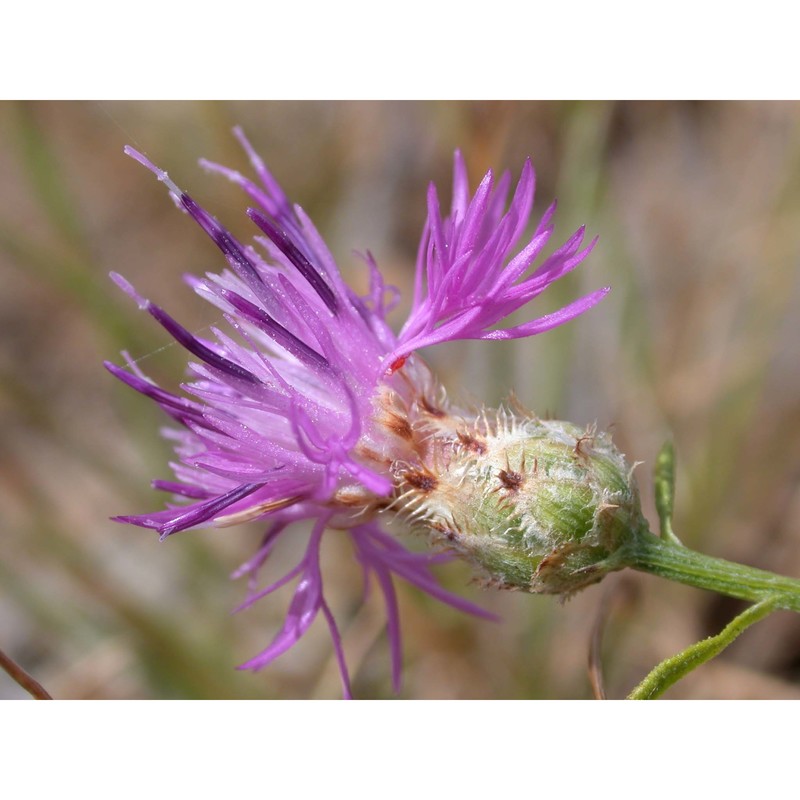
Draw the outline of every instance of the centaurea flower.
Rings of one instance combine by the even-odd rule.
[[[486,452],[491,423],[450,407],[417,350],[455,339],[505,339],[525,337],[557,327],[595,305],[609,290],[602,288],[557,311],[513,327],[497,327],[585,258],[595,243],[583,247],[583,227],[532,270],[552,235],[553,203],[523,247],[518,247],[532,212],[535,179],[531,162],[526,161],[509,206],[510,175],[497,180],[488,172],[471,198],[464,161],[456,151],[451,213],[443,217],[435,187],[429,189],[427,218],[418,252],[412,311],[398,335],[385,319],[397,299],[396,290],[386,286],[371,254],[366,255],[370,292],[361,298],[345,283],[330,252],[305,212],[289,200],[239,129],[234,130],[261,185],[230,169],[204,161],[201,165],[236,182],[255,204],[246,213],[261,233],[253,246],[241,243],[146,157],[128,147],[125,151],[155,174],[167,187],[177,205],[195,220],[223,253],[229,269],[186,281],[198,294],[221,310],[229,330],[212,328],[213,340],[191,333],[158,306],[138,294],[120,275],[112,279],[194,356],[183,396],[158,387],[129,360],[128,371],[107,362],[109,372],[159,404],[178,426],[166,432],[175,445],[174,480],[154,480],[153,487],[172,493],[178,501],[163,511],[115,519],[157,530],[162,538],[189,529],[263,519],[269,524],[257,553],[233,575],[250,577],[250,594],[240,609],[298,579],[285,621],[268,648],[240,666],[259,670],[294,645],[322,611],[331,634],[346,696],[352,695],[340,634],[324,592],[319,547],[326,529],[347,532],[367,578],[374,577],[385,598],[395,691],[399,689],[401,668],[400,630],[394,580],[397,576],[459,610],[483,616],[492,615],[439,587],[430,567],[450,556],[413,553],[381,528],[381,514],[398,514],[413,525],[423,521],[441,543],[464,555],[469,549],[425,500],[440,481],[436,474],[461,458]],[[258,590],[258,573],[278,540],[303,521],[312,527],[303,558],[288,574]]]

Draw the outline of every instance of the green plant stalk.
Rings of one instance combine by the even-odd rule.
[[[655,699],[697,667],[715,657],[738,637],[746,628],[767,616],[779,606],[782,598],[776,595],[765,599],[747,609],[735,618],[717,636],[712,636],[692,645],[676,655],[665,660],[656,666],[636,688],[627,697],[631,700],[644,700]]]
[[[642,532],[617,552],[613,558],[621,560],[620,566],[626,566],[674,581],[741,599],[758,602],[778,595],[775,607],[800,612],[800,580],[702,554],[683,546],[658,537],[648,532]]]

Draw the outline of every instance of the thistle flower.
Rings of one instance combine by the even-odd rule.
[[[418,252],[412,310],[399,335],[393,332],[385,318],[398,299],[396,290],[386,286],[371,253],[365,256],[370,292],[362,298],[346,285],[330,252],[305,212],[289,200],[239,129],[235,130],[260,184],[218,164],[200,163],[239,185],[254,203],[246,212],[261,234],[245,246],[140,152],[125,150],[164,182],[176,204],[201,226],[225,257],[229,269],[186,281],[199,295],[222,311],[228,329],[212,328],[213,340],[191,333],[158,306],[138,294],[124,278],[112,273],[112,279],[193,356],[182,396],[159,387],[129,361],[127,370],[107,362],[108,371],[157,403],[177,425],[165,433],[175,446],[174,479],[153,481],[154,487],[174,494],[175,502],[163,511],[114,519],[159,531],[162,539],[183,530],[263,519],[269,524],[256,554],[233,574],[251,578],[243,609],[297,578],[284,624],[267,648],[240,667],[259,670],[294,645],[322,611],[331,635],[346,697],[352,695],[340,634],[324,593],[319,543],[328,529],[349,535],[366,580],[374,577],[385,599],[394,688],[400,687],[401,648],[395,578],[403,579],[441,601],[468,613],[490,617],[484,610],[440,588],[430,568],[450,555],[413,553],[382,529],[381,521],[395,514],[430,533],[445,547],[473,559],[495,583],[513,584],[508,575],[491,572],[493,561],[456,520],[459,511],[485,517],[485,502],[497,502],[488,486],[480,489],[482,499],[463,506],[458,495],[459,482],[481,487],[481,479],[504,462],[512,485],[508,435],[519,440],[518,430],[450,406],[417,350],[455,339],[508,339],[535,335],[566,322],[596,304],[608,290],[598,290],[559,310],[513,327],[497,327],[585,258],[596,242],[583,247],[583,227],[532,270],[552,234],[553,203],[525,245],[518,248],[532,211],[535,177],[527,160],[507,208],[511,177],[488,172],[471,198],[463,158],[455,152],[451,212],[443,217],[435,186],[429,186],[426,220]],[[258,588],[258,574],[280,537],[298,534],[301,522],[312,523],[305,554],[295,568],[264,588]],[[497,545],[494,521],[486,529]]]

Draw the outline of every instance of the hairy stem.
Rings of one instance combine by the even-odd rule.
[[[655,699],[683,677],[693,670],[716,656],[736,639],[746,628],[765,617],[781,605],[782,597],[775,595],[765,599],[750,607],[731,621],[719,634],[707,638],[691,646],[680,653],[658,664],[631,693],[627,698],[633,700],[644,700]]]
[[[625,546],[624,551],[617,554],[626,566],[671,580],[745,600],[757,602],[776,596],[776,607],[800,612],[800,580],[779,575],[751,567],[704,555],[678,544],[657,537],[650,533],[642,533]]]

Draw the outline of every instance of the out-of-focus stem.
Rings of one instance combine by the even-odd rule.
[[[0,665],[12,679],[33,697],[39,700],[52,700],[53,698],[39,683],[18,664],[0,649]]]

